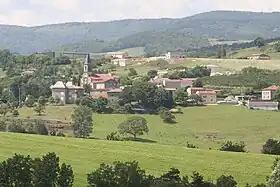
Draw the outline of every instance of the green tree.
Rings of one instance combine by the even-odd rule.
[[[0,121],[0,132],[5,132],[7,129],[7,124],[5,119],[1,118]]]
[[[38,103],[34,109],[35,112],[40,116],[41,116],[45,109],[45,106],[39,103]]]
[[[31,107],[30,108],[34,106],[35,102],[35,100],[34,96],[30,95],[30,97],[29,95],[26,101],[25,100],[25,104],[27,107]]]
[[[131,117],[126,120],[126,121],[122,123],[118,126],[119,132],[120,134],[124,135],[128,134],[133,135],[133,136],[135,140],[137,136],[145,135],[143,134],[149,132],[149,128],[148,128],[146,119],[142,117],[136,116],[135,117]]]
[[[38,104],[41,105],[45,106],[47,101],[46,100],[43,96],[40,96],[38,99]]]
[[[156,77],[157,75],[157,70],[149,70],[147,74],[150,79],[152,79]]]
[[[137,76],[138,75],[137,71],[133,68],[129,68],[129,71],[128,76],[132,77],[133,76]]]
[[[203,81],[200,79],[196,79],[192,84],[193,87],[203,87]]]
[[[84,87],[84,92],[88,94],[90,94],[92,89],[90,84],[85,84]]]
[[[34,134],[44,135],[48,135],[48,130],[46,126],[46,123],[44,121],[40,119],[37,119],[27,125],[26,131],[29,133]]]
[[[153,182],[153,177],[149,175],[146,174],[144,170],[141,169],[136,161],[132,162],[124,162],[126,163],[118,162],[114,162],[112,166],[111,165],[101,164],[99,168],[91,173],[87,175],[87,179],[89,187],[151,187]]]
[[[73,186],[74,178],[74,173],[72,169],[71,165],[67,165],[64,163],[63,163],[60,168],[57,182],[59,187],[71,187]]]
[[[231,141],[226,141],[228,142],[223,143],[220,149],[222,151],[237,152],[246,152],[245,148],[246,146],[244,142],[235,143]]]
[[[277,89],[277,90],[273,98],[273,100],[275,100],[279,102],[280,100],[280,89]]]
[[[232,176],[227,176],[223,175],[217,179],[217,181],[216,186],[219,187],[236,187],[237,185],[237,183]]]
[[[172,114],[169,110],[165,109],[161,109],[159,113],[160,114],[160,118],[166,123],[174,123],[175,116],[173,115]]]
[[[75,109],[71,116],[72,118],[72,122],[73,134],[75,137],[82,138],[86,138],[90,136],[90,132],[91,134],[93,129],[92,124],[93,120],[92,117],[92,113],[91,109],[85,106],[80,106],[76,108]]]
[[[278,162],[271,174],[268,178],[268,187],[280,187],[280,162]]]
[[[4,89],[2,93],[2,98],[5,102],[6,100],[6,103],[12,103],[17,101],[17,100],[13,92],[9,89]]]
[[[8,105],[4,103],[0,105],[0,114],[4,116],[8,115],[7,114],[10,110],[10,109],[9,105]]]
[[[14,117],[18,117],[19,115],[19,113],[17,109],[13,109],[12,112],[12,113]]]
[[[262,37],[259,37],[255,39],[254,42],[256,46],[261,47],[265,45],[264,40]]]
[[[52,105],[55,104],[55,100],[52,96],[48,98],[48,103]]]
[[[185,88],[181,88],[181,89],[176,90],[174,94],[174,101],[175,103],[180,105],[185,106],[187,105],[188,95],[188,94]]]

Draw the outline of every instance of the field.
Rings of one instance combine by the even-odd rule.
[[[247,150],[251,152],[259,153],[264,142],[269,138],[280,138],[279,134],[280,128],[278,123],[280,120],[280,116],[278,112],[260,111],[251,111],[244,107],[230,106],[208,106],[204,107],[191,107],[183,109],[184,114],[180,114],[176,115],[176,124],[164,124],[158,115],[143,115],[147,119],[150,130],[149,134],[141,137],[142,141],[151,142],[156,142],[160,144],[179,146],[186,146],[188,142],[204,149],[218,149],[225,140],[244,141],[247,145]],[[111,132],[114,132],[119,124],[127,119],[130,115],[114,114],[109,115],[103,114],[94,114],[94,131],[92,135],[96,138],[103,139]],[[70,115],[73,109],[73,106],[69,106],[65,107],[51,107],[47,108],[46,113],[42,118],[47,119],[59,120],[69,122],[71,119]],[[27,109],[25,108],[20,111],[20,116],[24,118],[28,116],[31,117],[37,117],[33,109]]]
[[[171,62],[168,66],[168,68],[181,67],[193,67],[199,65],[209,66],[213,71],[214,72],[224,72],[228,71],[233,72],[237,72],[241,70],[246,67],[250,67],[250,66],[259,68],[264,69],[272,69],[272,70],[276,69],[280,70],[280,60],[254,60],[232,59],[218,59],[198,58],[189,58],[185,60]],[[146,74],[148,71],[153,69],[158,70],[161,68],[157,67],[151,66],[150,67],[149,62],[139,62],[126,67],[127,68],[120,67],[113,73],[115,73],[119,75],[125,75],[129,72],[129,68],[133,68],[140,74]],[[214,68],[212,67],[215,66]]]
[[[92,171],[98,167],[100,163],[104,162],[109,164],[116,160],[127,161],[137,160],[144,169],[155,175],[159,175],[166,171],[171,167],[175,167],[181,170],[183,174],[191,175],[192,171],[197,171],[205,176],[206,179],[214,180],[222,174],[234,176],[241,186],[245,186],[247,182],[253,184],[265,182],[265,177],[270,174],[271,170],[270,168],[274,159],[272,156],[247,153],[234,153],[184,148],[154,144],[131,142],[123,142],[66,138],[18,134],[0,133],[0,160],[6,159],[16,153],[20,153],[26,155],[31,154],[32,157],[41,156],[49,152],[54,152],[59,156],[61,161],[72,165],[75,172],[75,187],[86,186],[86,174]]]

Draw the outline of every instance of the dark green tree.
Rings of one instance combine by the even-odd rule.
[[[217,181],[216,186],[219,187],[236,187],[237,185],[237,183],[232,176],[227,176],[223,175],[217,179]]]
[[[136,137],[139,136],[144,135],[144,133],[148,133],[149,132],[149,128],[148,128],[146,119],[142,117],[136,116],[135,117],[131,117],[126,120],[126,121],[122,123],[118,126],[119,132],[120,134],[125,135],[129,134],[133,136],[134,138],[135,141],[136,139]]]
[[[35,112],[40,116],[41,116],[45,109],[45,105],[43,105],[39,103],[38,103],[34,109]]]
[[[203,81],[200,79],[196,79],[192,84],[193,87],[203,87]]]
[[[163,122],[168,123],[174,123],[175,121],[175,117],[169,110],[165,109],[162,109],[159,111],[160,117],[163,121]]]
[[[265,45],[264,40],[262,37],[259,37],[255,39],[254,42],[256,46],[261,47]]]
[[[4,103],[0,105],[0,114],[4,116],[8,115],[7,114],[10,110],[10,109],[9,105],[8,105]]]
[[[188,94],[185,88],[181,88],[181,89],[176,90],[174,94],[174,101],[175,103],[180,105],[185,106],[187,105],[188,95]]]
[[[129,71],[128,76],[130,76],[130,77],[138,75],[137,71],[133,68],[129,68]]]
[[[157,76],[157,70],[149,70],[147,74],[149,78],[153,79],[154,78]]]
[[[86,138],[90,136],[90,133],[92,133],[93,127],[92,110],[89,108],[85,106],[80,106],[76,108],[75,109],[71,116],[72,120],[73,135],[78,138]]]
[[[74,178],[74,173],[71,166],[69,165],[65,165],[67,164],[63,163],[60,168],[58,177],[57,181],[58,185],[58,187],[71,187],[73,186]]]
[[[140,168],[137,162],[133,161],[135,162],[126,162],[124,163],[120,162],[116,162],[111,165],[101,164],[99,168],[91,173],[87,175],[87,179],[89,187],[143,187],[151,187],[153,182],[153,177],[149,175],[146,174],[145,171]]]
[[[25,102],[25,105],[28,107],[33,107],[35,103],[35,99],[34,96],[30,95]]]

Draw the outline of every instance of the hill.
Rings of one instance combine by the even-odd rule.
[[[279,125],[274,122],[280,120],[278,113],[266,111],[253,111],[249,110],[245,107],[221,106],[208,106],[204,107],[191,107],[183,108],[183,114],[176,114],[176,124],[172,125],[163,123],[159,116],[155,115],[141,115],[147,120],[150,131],[147,135],[142,136],[139,141],[154,142],[161,144],[186,147],[189,142],[200,148],[207,149],[216,149],[220,148],[221,144],[228,140],[237,141],[244,141],[247,145],[246,149],[251,152],[260,153],[262,146],[267,139],[272,138],[279,138],[277,133],[280,129]],[[93,114],[94,124],[94,130],[92,136],[99,139],[105,139],[106,135],[117,130],[118,125],[123,122],[132,115],[116,114],[112,114],[108,115],[104,114]],[[46,107],[46,113],[40,118],[55,121],[62,121],[67,124],[71,121],[70,115],[75,107],[71,105],[70,106],[58,107]],[[38,117],[32,108],[22,108],[19,112],[21,118],[31,118]],[[249,118],[251,122],[247,122]]]
[[[164,40],[171,32],[180,33],[190,36],[231,40],[252,40],[259,36],[264,38],[275,37],[279,37],[280,33],[280,26],[278,21],[280,17],[280,13],[276,12],[272,13],[259,13],[249,12],[227,11],[215,11],[195,15],[190,17],[175,19],[144,19],[136,20],[134,19],[117,21],[103,22],[77,23],[70,23],[32,27],[24,27],[4,25],[0,25],[0,48],[7,48],[13,51],[25,53],[35,52],[39,52],[57,47],[63,45],[91,42],[96,40],[105,41],[115,41],[119,39],[129,37],[143,37],[149,36],[159,32],[165,32],[162,40],[159,41],[162,46],[167,42]],[[178,48],[182,46],[184,41],[178,44]],[[145,47],[140,45],[136,46],[131,45],[130,47]],[[99,51],[88,51],[91,52],[101,52]],[[148,39],[144,43],[149,43]]]
[[[246,183],[255,184],[265,182],[265,177],[271,173],[271,166],[274,159],[272,156],[246,153],[232,153],[206,150],[192,149],[154,144],[129,142],[106,141],[85,139],[63,138],[35,135],[16,134],[6,133],[0,133],[0,145],[1,149],[0,156],[1,161],[11,156],[15,153],[30,155],[34,157],[40,156],[49,152],[54,152],[59,156],[62,161],[72,165],[75,173],[75,186],[86,186],[86,174],[92,171],[98,167],[100,163],[104,162],[109,164],[116,160],[125,161],[130,161],[135,160],[139,161],[141,167],[142,167],[152,174],[159,175],[169,170],[170,166],[180,169],[183,174],[191,175],[193,170],[199,172],[207,178],[214,180],[221,175],[231,175],[244,187]]]

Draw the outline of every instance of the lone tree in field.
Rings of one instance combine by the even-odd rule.
[[[85,106],[78,106],[74,111],[71,116],[72,118],[72,123],[73,133],[74,137],[81,138],[85,138],[89,137],[93,130],[92,124],[93,120],[92,117],[92,113],[91,109]]]
[[[41,115],[44,111],[45,107],[45,105],[38,103],[34,109],[35,113],[36,112],[40,117]]]
[[[149,128],[148,128],[146,119],[142,117],[130,117],[129,119],[119,125],[118,129],[119,129],[120,134],[124,135],[129,134],[133,136],[135,140],[137,136],[145,135],[143,134],[149,132]]]

